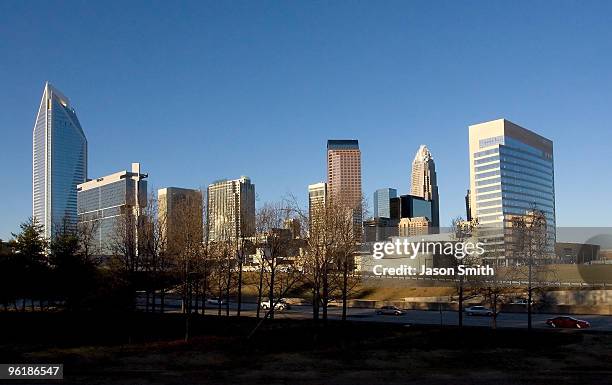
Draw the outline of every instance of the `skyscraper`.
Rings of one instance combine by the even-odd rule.
[[[141,218],[142,211],[147,205],[147,175],[140,172],[140,163],[132,163],[131,171],[122,171],[82,183],[77,186],[78,217],[80,226],[84,226],[93,231],[93,242],[90,246],[95,250],[95,254],[106,255],[112,254],[117,243],[136,245],[138,238],[138,224]]]
[[[52,237],[54,226],[58,225],[67,220],[71,223],[76,223],[77,217],[77,184],[85,182],[87,177],[87,140],[76,114],[67,97],[47,82],[45,86],[33,130],[33,216],[44,228],[44,236],[48,238]]]
[[[188,242],[197,242],[201,243],[203,240],[203,212],[202,191],[195,189],[189,189],[174,187],[166,187],[158,190],[157,198],[158,200],[158,219],[167,248],[171,252],[179,252],[181,246]]]
[[[512,217],[529,215],[534,210],[541,211],[545,217],[547,229],[551,242],[550,246],[554,248],[555,228],[555,202],[553,146],[552,141],[504,119],[499,119],[470,126],[469,131],[470,185],[470,201],[471,217],[476,218],[481,226],[488,228],[499,229],[498,237],[492,239],[492,244],[496,243],[502,245],[502,250],[507,250],[509,241],[508,230],[511,226]]]
[[[421,145],[418,150],[412,163],[411,186],[411,195],[423,198],[432,202],[432,213],[431,224],[433,228],[439,228],[439,199],[435,163],[429,150],[425,145]]]
[[[353,211],[353,216],[355,223],[361,225],[362,220],[362,216],[361,212],[362,208],[361,168],[361,153],[359,147],[358,140],[328,140],[327,145],[327,188],[329,199]]]
[[[373,200],[374,212],[374,217],[377,218],[381,217],[384,218],[390,218],[390,199],[397,197],[397,190],[392,188],[383,188],[375,191]]]
[[[213,242],[234,240],[241,237],[249,237],[255,235],[255,186],[248,177],[243,176],[235,180],[222,180],[213,183],[208,186],[207,195],[207,213],[208,239]]]
[[[323,215],[323,210],[327,202],[327,183],[323,182],[319,182],[319,183],[308,185],[309,207],[309,231],[313,231],[313,226],[318,223],[317,221],[319,216]]]

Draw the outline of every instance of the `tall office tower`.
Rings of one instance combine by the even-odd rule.
[[[373,204],[374,208],[374,218],[380,218],[378,217],[386,218],[390,218],[390,199],[397,197],[397,190],[392,188],[383,188],[375,191],[374,194]]]
[[[213,242],[235,240],[242,237],[249,237],[255,235],[255,186],[248,177],[243,176],[235,180],[221,180],[209,185],[207,192],[207,216],[208,240]]]
[[[327,183],[323,182],[319,182],[319,183],[308,185],[309,203],[309,231],[312,231],[313,227],[317,222],[317,217],[322,215],[322,210],[324,209],[327,202],[327,193],[328,195]]]
[[[465,199],[466,217],[466,221],[470,222],[471,220],[472,222],[471,206],[471,202],[470,204],[471,198],[471,193],[469,189],[468,189],[466,193]]]
[[[497,235],[490,238],[489,244],[498,245],[497,250],[509,250],[510,237],[509,232],[514,217],[528,215],[535,210],[542,211],[544,215],[551,249],[555,245],[555,203],[553,145],[552,141],[504,119],[500,119],[469,126],[470,188],[470,205],[472,218],[476,218],[481,226],[493,230],[497,229]],[[508,263],[507,260],[497,262]]]
[[[33,216],[44,228],[44,236],[49,239],[53,234],[53,228],[67,220],[71,223],[76,223],[77,217],[77,184],[85,182],[87,177],[87,140],[74,110],[71,106],[68,98],[47,82],[45,86],[33,130]]]
[[[355,224],[361,225],[362,221],[362,199],[361,176],[361,153],[359,147],[358,140],[328,140],[327,145],[327,187],[329,199],[353,211],[353,217]]]
[[[147,205],[147,174],[141,173],[140,163],[132,163],[131,171],[122,171],[82,183],[77,186],[77,201],[79,225],[94,232],[93,241],[90,246],[100,255],[111,255],[118,242],[137,244],[138,236],[138,225],[142,218],[142,211]]]
[[[202,191],[195,189],[189,189],[174,187],[166,187],[158,190],[157,198],[158,200],[158,221],[161,228],[162,235],[166,242],[166,249],[172,252],[179,252],[183,246],[189,243],[201,243],[203,240],[203,210]]]
[[[431,224],[433,228],[439,228],[439,198],[435,165],[433,158],[429,150],[425,145],[421,145],[416,154],[412,164],[411,187],[411,195],[423,198],[432,202],[432,213]]]

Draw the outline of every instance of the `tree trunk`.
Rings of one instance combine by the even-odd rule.
[[[164,313],[165,309],[165,288],[163,288],[161,289],[160,298],[160,309],[161,313]]]
[[[262,299],[263,283],[263,271],[264,267],[263,262],[261,262],[261,266],[259,279],[258,294],[257,309],[256,318],[259,319],[260,317],[261,303]]]
[[[270,282],[269,295],[269,304],[270,302],[269,317],[270,319],[274,319],[275,305],[276,301],[274,298],[274,292],[275,274],[275,270],[274,261],[272,261],[271,264]]]
[[[322,318],[324,322],[326,322],[328,317],[327,310],[328,303],[329,297],[328,276],[327,271],[324,271],[323,280],[323,285],[322,306],[322,312],[323,310]]]
[[[342,321],[346,321],[347,315],[347,308],[348,286],[348,261],[345,259],[344,263],[343,276],[342,300]]]
[[[459,292],[458,315],[458,323],[460,328],[463,327],[463,295],[463,282],[460,282]]]
[[[237,303],[237,312],[236,314],[239,318],[241,315],[242,295],[242,269],[243,265],[242,256],[241,254],[239,263],[238,282]]]

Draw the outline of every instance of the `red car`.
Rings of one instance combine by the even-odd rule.
[[[589,328],[590,324],[588,321],[582,320],[567,316],[561,316],[553,318],[546,320],[546,324],[554,328]]]

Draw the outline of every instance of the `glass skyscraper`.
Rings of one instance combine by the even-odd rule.
[[[45,86],[33,130],[33,216],[44,228],[44,235],[48,238],[52,237],[54,226],[62,224],[66,219],[71,223],[76,223],[77,217],[77,184],[85,182],[87,177],[87,140],[74,110],[71,106],[68,98],[47,82]]]
[[[549,247],[554,247],[555,235],[555,202],[553,145],[552,141],[504,119],[469,126],[470,176],[470,208],[472,218],[477,219],[480,226],[494,232],[498,229],[497,236],[491,235],[489,243],[501,246],[498,250],[508,250],[509,230],[513,218],[527,215],[536,210],[544,214],[550,241]],[[499,258],[506,258],[500,254]]]
[[[376,218],[380,217],[385,218],[390,218],[390,199],[397,197],[397,190],[392,188],[383,188],[375,191],[373,200],[374,212],[374,217]]]

